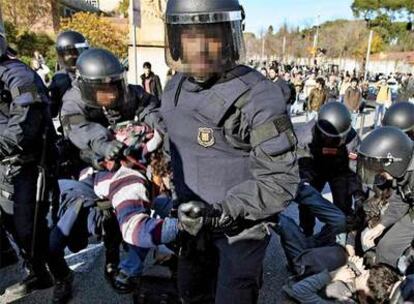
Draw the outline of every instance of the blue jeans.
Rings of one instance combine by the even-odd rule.
[[[127,254],[125,258],[120,262],[119,267],[122,271],[132,277],[141,275],[144,268],[144,262],[149,250],[148,248],[143,248],[135,246],[128,244],[129,249]],[[173,202],[168,196],[161,195],[154,199],[153,205],[154,215],[159,217],[164,218],[168,216],[173,206]]]
[[[385,113],[385,105],[377,105],[375,111],[374,127],[379,127],[381,126],[383,117]]]
[[[352,127],[355,129],[357,128],[358,114],[357,112],[351,112]]]
[[[326,225],[322,228],[322,233],[329,233],[333,235],[338,235],[346,232],[346,217],[342,211],[335,205],[329,201],[324,198],[320,192],[310,185],[302,182],[299,186],[298,193],[294,201],[300,206],[306,206],[308,211],[317,218],[321,222]]]

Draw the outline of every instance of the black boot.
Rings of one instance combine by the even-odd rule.
[[[66,277],[62,279],[56,279],[55,284],[55,286],[53,292],[53,296],[52,303],[57,304],[62,304],[66,303],[71,299],[72,293],[72,285],[74,278],[74,276],[73,271],[70,271]]]
[[[13,249],[9,249],[11,250],[5,251],[0,253],[0,269],[3,268],[16,264],[18,262],[18,258],[14,250]]]
[[[43,270],[45,271],[39,272],[29,271],[28,276],[18,283],[7,288],[6,293],[14,295],[19,297],[23,297],[28,294],[35,290],[45,289],[49,288],[53,286],[53,280],[50,274],[47,270]]]
[[[139,285],[139,277],[131,277],[127,274],[121,270],[114,278],[112,284],[112,286],[117,293],[122,294],[132,293]]]

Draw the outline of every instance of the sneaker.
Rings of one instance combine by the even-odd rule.
[[[28,294],[36,290],[46,289],[53,286],[53,280],[50,274],[46,271],[38,274],[32,272],[25,278],[20,282],[7,288],[5,293],[19,297],[23,297]]]
[[[130,293],[132,292],[138,287],[139,283],[139,277],[132,277],[125,273],[124,271],[120,270],[119,272],[114,278],[112,286],[117,293],[124,294]]]
[[[67,303],[70,299],[72,295],[72,285],[74,278],[74,276],[73,271],[70,271],[66,277],[62,279],[57,279],[55,283],[55,286],[53,292],[53,296],[52,303],[57,304],[62,304]]]

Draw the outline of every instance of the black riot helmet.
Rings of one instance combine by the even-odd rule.
[[[7,52],[7,43],[5,29],[3,20],[2,16],[1,7],[0,5],[0,57],[4,56]]]
[[[374,185],[381,181],[381,175],[385,172],[397,179],[404,176],[411,163],[413,156],[414,143],[404,132],[397,128],[393,127],[382,127],[375,130],[371,133],[362,141],[358,150],[357,165],[357,171],[363,182],[368,185]]]
[[[170,68],[188,75],[189,76],[200,82],[204,82],[215,75],[219,75],[235,66],[238,62],[243,60],[245,51],[244,46],[242,23],[244,19],[244,12],[238,0],[169,0],[167,4],[166,15],[166,61]]]
[[[76,62],[81,53],[89,48],[89,44],[83,35],[78,32],[74,31],[66,31],[59,34],[56,41],[56,49],[58,56],[60,65],[69,71],[74,72],[76,68]]]
[[[318,115],[318,119],[316,124],[317,130],[323,139],[325,143],[329,146],[337,147],[345,143],[348,134],[352,128],[352,121],[350,113],[346,107],[342,104],[338,102],[331,102],[322,106],[320,110]]]
[[[398,128],[407,133],[408,136],[414,141],[414,104],[407,102],[400,102],[394,104],[389,108],[385,114],[382,122],[383,126],[393,126]]]
[[[101,108],[114,108],[123,101],[126,96],[127,85],[126,85],[124,69],[118,58],[109,51],[97,48],[92,48],[82,53],[79,58],[76,65],[76,69],[78,85],[84,102],[89,106]]]

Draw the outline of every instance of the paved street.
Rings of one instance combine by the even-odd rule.
[[[101,244],[92,244],[85,250],[77,254],[68,254],[67,258],[71,266],[76,271],[74,287],[74,297],[71,303],[81,304],[100,303],[132,303],[132,296],[121,296],[114,293],[106,282],[103,275],[103,266],[104,261],[103,248]],[[261,293],[260,304],[290,303],[283,294],[282,287],[286,279],[289,275],[286,269],[286,261],[277,236],[273,236],[269,246],[266,258],[264,264],[264,285]],[[52,289],[34,293],[22,299],[14,299],[6,295],[0,296],[0,303],[18,303],[33,304],[48,303],[51,296]],[[22,268],[20,264],[19,267],[13,266],[0,271],[0,294],[3,293],[4,289],[17,281],[23,276]],[[287,211],[292,217],[297,218],[297,209],[295,204],[291,204]],[[302,123],[306,120],[304,116],[294,117],[294,123],[297,125]],[[372,125],[372,113],[366,120],[368,125]],[[325,196],[330,197],[329,189],[326,189]]]

